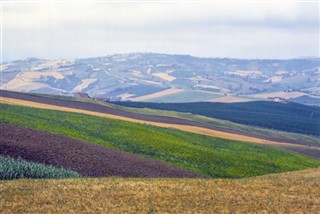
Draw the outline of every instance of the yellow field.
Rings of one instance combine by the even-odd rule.
[[[81,83],[74,88],[74,89],[72,90],[76,92],[81,91],[86,88],[92,83],[96,81],[98,79],[92,78],[90,79],[83,79]]]
[[[251,101],[250,99],[242,98],[234,96],[227,95],[229,96],[225,96],[221,97],[208,100],[208,101],[213,102],[220,102],[227,103],[242,102],[246,102]]]
[[[155,126],[168,128],[172,128],[184,131],[216,137],[233,140],[235,140],[253,143],[267,145],[271,145],[283,147],[298,147],[310,149],[311,148],[317,150],[320,152],[320,148],[302,145],[292,144],[289,143],[272,141],[248,136],[236,134],[214,130],[200,127],[184,125],[163,123],[146,121],[137,119],[129,118],[121,116],[109,114],[90,111],[71,108],[52,105],[22,100],[4,97],[0,97],[0,103],[12,104],[31,107],[43,109],[57,110],[62,111],[80,113],[97,116],[127,121],[137,123],[147,124]]]
[[[184,91],[181,89],[177,89],[171,88],[173,89],[169,89],[162,91],[147,95],[146,95],[139,97],[130,99],[130,100],[135,101],[142,101],[146,100],[160,97],[172,94],[178,93]]]
[[[162,79],[170,82],[176,79],[176,77],[172,76],[167,73],[163,72],[157,72],[159,73],[154,73],[151,75],[158,77]]]
[[[222,179],[217,180],[193,179],[140,179],[106,178],[95,179],[91,178],[56,180],[32,180],[0,181],[0,213],[320,213],[320,168],[317,169],[270,175],[247,179],[236,180]]]

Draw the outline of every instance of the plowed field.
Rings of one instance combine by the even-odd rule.
[[[86,176],[99,177],[111,176],[128,177],[186,177],[194,178],[202,176],[192,172],[157,161],[141,157],[124,152],[77,140],[57,135],[14,126],[10,125],[0,124],[0,155],[15,157],[20,157],[26,160],[40,163],[49,164],[58,167],[62,167],[76,171]]]

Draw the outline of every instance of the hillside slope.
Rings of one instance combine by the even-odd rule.
[[[224,177],[237,178],[253,176],[277,172],[289,171],[320,166],[320,161],[288,152],[262,146],[245,143],[238,141],[234,141],[183,132],[176,130],[163,128],[106,118],[74,113],[0,104],[1,109],[0,120],[3,123],[7,123],[62,135],[108,147],[112,147],[117,149],[164,162],[193,171],[200,174],[212,177]]]
[[[28,93],[20,93],[9,91],[0,90],[0,96],[44,103],[49,103],[62,106],[68,106],[56,100],[72,101],[73,105],[68,104],[74,108],[81,108],[83,105],[78,102],[96,104],[94,109],[96,112],[109,113],[125,116],[132,118],[142,119],[152,121],[162,121],[166,123],[178,123],[178,121],[184,121],[180,124],[186,124],[232,133],[259,138],[296,144],[299,144],[311,146],[320,146],[320,142],[316,136],[298,134],[294,133],[268,129],[245,125],[215,118],[207,117],[195,114],[172,111],[161,110],[145,108],[127,107],[124,105],[116,105],[111,102],[105,102],[70,96],[52,95]],[[74,102],[77,102],[76,106]],[[88,110],[91,108],[85,108]],[[55,102],[51,101],[55,100]]]
[[[1,194],[0,199],[0,213],[6,213],[45,213],[49,212],[62,213],[83,213],[165,213],[219,213],[223,212],[230,213],[320,213],[320,192],[318,188],[320,184],[320,168],[316,169],[271,175],[247,179],[233,180],[165,179],[119,179],[115,178],[89,179],[43,180],[0,181]]]
[[[289,103],[285,104],[281,103],[257,101],[256,102],[236,103],[211,103],[207,102],[191,103],[155,103],[133,102],[115,102],[115,104],[129,107],[144,108],[148,108],[162,110],[166,110],[182,112],[186,112],[209,117],[232,121],[237,123],[250,125],[291,132],[320,136],[320,107],[309,106],[293,103]]]
[[[42,163],[49,165],[70,169],[79,173],[84,176],[95,177],[106,177],[111,176],[130,177],[203,177],[183,169],[165,164],[159,161],[156,161],[116,150],[58,135],[19,127],[11,125],[5,125],[0,123],[0,155],[18,158],[38,163]]]
[[[179,115],[177,118],[177,113],[152,111],[154,114],[145,114],[150,111],[143,110],[137,113],[131,109],[103,103],[95,102],[91,100],[82,100],[66,97],[57,97],[29,94],[24,94],[6,91],[0,91],[2,96],[0,100],[1,103],[6,103],[48,109],[82,113],[123,120],[138,123],[150,124],[151,125],[163,127],[169,127],[185,131],[223,138],[227,139],[238,140],[266,145],[281,148],[295,152],[299,154],[305,155],[316,158],[320,158],[319,145],[317,138],[309,136],[287,133],[280,133],[275,131],[256,129],[256,128],[240,126],[236,124],[230,124],[225,121],[219,121],[208,118],[200,118],[196,115]],[[49,105],[43,103],[49,103]],[[13,97],[14,99],[8,97]],[[26,100],[31,100],[32,102]],[[190,121],[190,116],[192,116]]]

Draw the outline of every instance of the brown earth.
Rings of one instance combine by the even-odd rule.
[[[187,178],[198,178],[203,176],[197,174],[186,170],[157,161],[141,157],[124,152],[77,140],[66,137],[30,129],[17,127],[12,125],[0,124],[0,155],[9,156],[15,158],[20,157],[23,159],[39,163],[42,163],[74,170],[85,176],[98,177],[114,176],[125,177],[164,177]]]

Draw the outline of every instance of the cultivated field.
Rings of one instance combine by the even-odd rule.
[[[83,114],[26,107],[11,105],[0,104],[1,110],[0,121],[5,124],[10,124],[56,134],[124,151],[137,155],[157,160],[207,176],[217,178],[237,178],[254,176],[278,172],[282,172],[303,169],[312,168],[320,166],[320,161],[297,155],[289,152],[257,145],[250,144],[239,141],[234,141],[179,131],[175,129],[164,128],[101,117],[94,116]]]
[[[320,213],[320,168],[316,169],[271,175],[247,179],[232,180],[168,179],[129,179],[113,178],[87,179],[41,180],[0,181],[0,213]]]
[[[176,79],[176,77],[172,76],[167,73],[163,72],[158,72],[160,73],[153,73],[152,75],[162,79],[170,82]]]
[[[224,128],[199,121],[199,122],[181,118],[173,117],[139,114],[118,109],[113,107],[84,102],[77,102],[68,100],[54,99],[45,97],[33,96],[23,94],[1,91],[1,95],[6,97],[1,97],[0,102],[5,103],[28,106],[32,107],[48,109],[65,111],[81,113],[122,120],[138,123],[149,124],[155,126],[178,129],[184,131],[207,135],[226,139],[237,140],[260,144],[282,148],[301,154],[316,158],[320,158],[320,148],[308,145],[308,146],[297,140],[288,140],[284,137],[278,138],[268,134],[261,135],[251,134],[248,131],[243,134],[245,132]]]
[[[158,92],[152,94],[139,97],[130,99],[133,101],[142,101],[151,99],[160,97],[165,96],[172,94],[178,93],[184,91],[181,89],[169,89],[167,90],[166,90]]]
[[[0,124],[0,156],[8,156],[22,159],[34,162],[73,170],[85,176],[96,177],[107,177],[111,176],[128,177],[204,177],[195,173],[154,160],[141,157],[128,153],[86,142],[81,141],[66,137],[11,125]]]
[[[320,108],[316,106],[309,106],[290,102],[288,103],[271,102],[263,101],[253,101],[255,102],[230,103],[194,102],[190,103],[165,103],[131,102],[116,102],[116,104],[130,107],[143,108],[150,108],[160,110],[165,110],[189,113],[225,120],[241,124],[278,130],[308,135],[320,136]]]
[[[196,123],[182,119],[176,118],[168,118],[162,117],[156,118],[152,116],[148,118],[148,115],[141,115],[141,117],[145,117],[154,121],[150,121],[141,119],[136,119],[128,117],[111,114],[101,113],[93,111],[84,110],[78,109],[79,107],[72,108],[46,104],[9,98],[1,98],[0,103],[4,103],[45,109],[79,113],[109,118],[142,124],[147,124],[160,127],[169,128],[173,128],[178,130],[190,132],[215,137],[232,140],[236,140],[248,142],[256,144],[266,145],[271,146],[278,148],[282,148],[312,157],[319,158],[320,148],[293,143],[281,142],[263,139],[244,135],[235,134],[230,132],[220,131],[212,129],[201,127],[195,126]],[[184,125],[178,123],[189,123],[193,125]],[[157,120],[158,118],[161,122],[152,122]],[[202,124],[198,124],[201,126],[207,126]],[[165,123],[166,119],[169,123]]]
[[[245,98],[244,98],[233,96],[227,95],[229,96],[222,96],[224,97],[215,98],[207,101],[214,102],[230,103],[239,102],[245,102],[252,101],[252,100]]]
[[[0,213],[320,213],[320,207],[320,161],[289,152],[259,145],[263,144],[292,150],[297,149],[297,154],[304,150],[310,156],[319,157],[319,147],[313,147],[296,142],[281,142],[258,138],[225,131],[212,129],[210,123],[223,125],[225,123],[195,115],[188,115],[196,121],[176,117],[145,115],[127,111],[110,106],[91,103],[41,97],[19,94],[15,94],[14,98],[0,97],[0,176],[5,174],[9,178],[57,178],[74,177],[66,179],[24,179],[9,181],[0,181]],[[278,174],[271,173],[294,171],[294,172]],[[252,143],[238,141],[245,139]],[[221,136],[221,138],[209,136]]]
[[[83,79],[81,83],[82,84],[77,85],[73,90],[75,92],[81,91],[86,88],[92,83],[96,81],[97,79],[92,78],[90,79]]]
[[[17,158],[13,158],[8,156],[4,156],[0,155],[0,180],[7,180],[27,178],[68,178],[83,177],[79,173],[59,167],[55,167],[48,165],[24,160],[19,157]],[[4,147],[0,146],[3,151]]]

